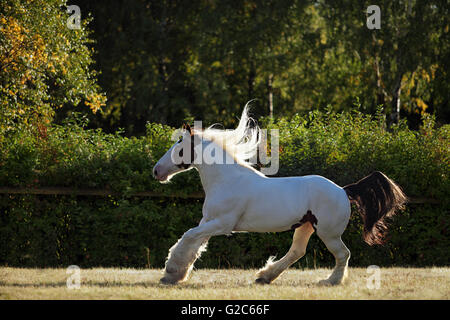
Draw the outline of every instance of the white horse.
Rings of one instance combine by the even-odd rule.
[[[304,255],[310,235],[315,231],[335,258],[336,266],[327,280],[321,280],[321,284],[335,285],[341,283],[346,275],[350,252],[343,242],[341,236],[346,228],[351,214],[351,202],[356,203],[364,222],[364,240],[370,244],[379,244],[383,242],[386,229],[385,218],[393,215],[406,202],[406,197],[398,186],[381,172],[375,172],[356,183],[342,187],[321,176],[315,175],[296,177],[269,178],[250,166],[247,161],[256,154],[261,130],[255,125],[251,126],[246,105],[238,126],[235,130],[220,130],[212,128],[200,130],[185,125],[181,138],[166,153],[157,163],[153,170],[154,177],[162,182],[168,182],[173,175],[194,168],[198,170],[205,193],[205,199],[203,207],[203,218],[198,226],[187,231],[169,251],[162,283],[171,284],[186,280],[192,269],[195,261],[205,249],[210,236],[229,235],[234,232],[278,232],[295,229],[291,247],[285,256],[275,262],[272,256],[257,274],[256,283],[268,284],[278,277],[282,272]],[[211,161],[207,156],[212,154],[211,149],[215,152],[223,151],[227,161]]]

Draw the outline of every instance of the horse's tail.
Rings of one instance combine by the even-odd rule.
[[[377,244],[381,244],[385,243],[385,237],[388,227],[386,223],[386,218],[392,217],[398,209],[404,208],[402,206],[407,202],[407,198],[398,185],[381,172],[375,171],[366,177],[355,183],[345,186],[344,189],[351,202],[355,202],[362,217],[364,224],[364,230],[363,235],[365,242],[370,245]]]

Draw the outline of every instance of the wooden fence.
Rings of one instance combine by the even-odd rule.
[[[93,196],[119,196],[124,194],[105,189],[87,189],[89,188],[78,189],[67,187],[51,187],[29,188],[0,187],[0,194],[24,194],[47,195],[70,195]],[[144,191],[127,194],[128,196],[147,197],[153,197],[158,198],[162,197],[173,198],[187,198],[200,199],[205,197],[203,192],[192,193],[186,196],[164,194],[151,191]],[[440,201],[436,199],[426,198],[409,198],[408,203],[415,204],[440,204]]]

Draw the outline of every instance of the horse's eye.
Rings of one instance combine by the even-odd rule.
[[[179,143],[181,143],[183,139],[183,136],[180,136],[178,142]]]

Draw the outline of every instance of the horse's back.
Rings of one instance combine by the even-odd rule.
[[[240,194],[240,197],[248,197],[247,202],[246,211],[243,215],[236,229],[242,231],[280,231],[287,230],[300,221],[305,214],[310,211],[314,214],[316,218],[325,221],[336,220],[332,217],[326,217],[326,215],[337,215],[331,210],[345,211],[340,215],[345,215],[347,198],[344,190],[339,186],[325,177],[315,175],[290,177],[269,178],[255,179],[255,181],[249,182],[247,194]]]

